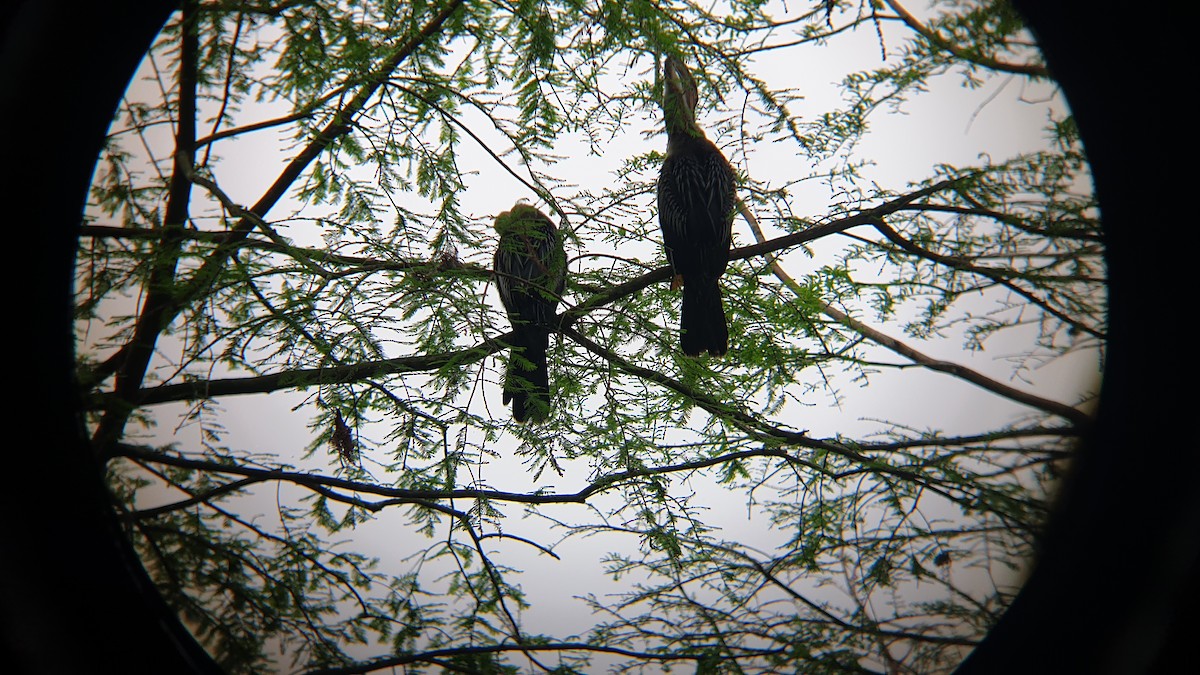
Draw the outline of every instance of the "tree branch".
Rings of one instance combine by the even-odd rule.
[[[175,152],[160,240],[152,260],[150,272],[145,284],[145,299],[129,340],[112,360],[100,367],[105,374],[92,382],[97,382],[115,372],[114,392],[118,397],[132,395],[141,387],[159,335],[173,319],[172,301],[175,288],[178,262],[183,240],[181,236],[188,219],[191,188],[185,169],[193,163],[196,131],[198,72],[199,65],[198,4],[196,0],[186,0],[181,6],[178,87],[178,121],[175,136]],[[122,435],[130,410],[120,407],[106,410],[93,435],[93,443],[101,453]],[[90,388],[91,382],[84,382],[85,388]]]
[[[883,0],[887,5],[900,16],[907,25],[925,38],[932,45],[937,48],[948,52],[958,58],[993,70],[1012,73],[1042,79],[1050,79],[1049,71],[1043,66],[1032,64],[1014,64],[974,54],[946,40],[918,20],[895,0]]]
[[[886,348],[911,360],[915,363],[934,371],[946,373],[1016,402],[1062,417],[1081,428],[1086,427],[1091,421],[1091,416],[1072,407],[1022,391],[987,377],[963,365],[931,358],[895,339],[860,322],[830,305],[825,305],[822,311],[828,316]]]
[[[153,315],[144,311],[138,322],[143,330],[91,373],[91,382],[99,382],[118,370],[124,373],[125,388],[130,391],[140,385],[146,369],[126,366],[132,355],[144,353],[147,363],[158,335],[181,311],[206,293],[225,265],[238,243],[255,228],[255,221],[245,216],[232,228],[229,240],[214,249],[185,286],[165,289]],[[439,30],[443,23],[463,4],[464,0],[449,0],[442,9],[404,43],[400,45],[350,101],[335,113],[326,125],[289,163],[260,199],[247,210],[262,219],[314,159],[340,136],[349,132],[351,119],[363,109],[389,74]],[[126,413],[113,413],[112,421],[106,426],[106,436],[119,437]],[[176,148],[190,154],[195,144],[194,135]],[[177,171],[175,180],[184,180],[183,171]],[[188,70],[194,71],[187,77],[195,78],[195,65]]]
[[[382,375],[435,370],[452,365],[468,364],[507,348],[514,334],[510,331],[469,348],[447,353],[405,357],[341,366],[296,370],[254,377],[185,382],[129,392],[121,398],[111,393],[93,397],[92,407],[108,407],[120,400],[136,406],[183,400],[194,400],[223,395],[266,393],[285,388],[301,388],[314,385],[349,382]],[[961,178],[940,182],[894,199],[862,212],[759,243],[730,250],[730,261],[762,256],[812,241],[862,225],[874,225],[879,217],[896,212],[914,201],[954,185]],[[654,283],[665,281],[671,276],[669,266],[663,266],[595,294],[557,316],[561,331],[566,333],[585,315],[617,300],[634,294]]]
[[[991,280],[1030,302],[1074,329],[1084,332],[1102,340],[1106,337],[1104,333],[1075,319],[1064,312],[1053,307],[1047,302],[1012,282],[1013,277],[1021,277],[1022,273],[991,269],[974,265],[959,257],[942,255],[919,246],[900,235],[896,230],[881,219],[871,224],[886,238],[908,253],[921,257],[957,270],[979,275]]]
[[[254,484],[266,481],[266,478],[252,477],[231,482],[214,488],[203,493],[193,494],[187,499],[155,507],[122,513],[121,518],[125,520],[139,520],[151,518],[173,511],[183,509],[201,503],[208,503],[212,500],[224,494],[237,491]]]
[[[493,271],[478,264],[438,258],[430,260],[380,260],[376,258],[338,254],[328,250],[296,246],[285,240],[265,240],[248,237],[240,237],[233,231],[209,231],[189,229],[180,234],[185,241],[196,241],[283,254],[291,257],[302,256],[311,262],[344,267],[348,269],[325,270],[328,278],[333,279],[379,271],[432,273],[437,272],[451,272],[472,278],[484,279],[492,277]],[[80,229],[80,237],[141,240],[156,239],[161,235],[158,231],[150,229],[138,229],[107,225],[83,225]]]
[[[947,373],[1014,401],[1063,417],[1081,428],[1091,423],[1091,416],[1072,407],[1027,393],[996,381],[962,365],[931,358],[893,338],[862,323],[826,303],[822,309],[823,313],[886,348],[932,370]],[[777,261],[772,260],[769,264],[776,277],[793,292],[799,292],[800,286],[782,267]],[[764,237],[762,230],[753,214],[745,204],[739,200],[740,213],[750,226],[756,239],[761,242]],[[878,229],[883,225],[880,220],[874,218],[869,222]]]
[[[864,468],[841,472],[828,469],[778,447],[765,447],[722,454],[717,456],[669,465],[616,472],[601,476],[575,493],[520,493],[470,488],[442,489],[413,489],[397,488],[310,473],[243,466],[217,461],[166,454],[147,447],[118,442],[114,456],[207,472],[242,476],[255,482],[278,481],[290,483],[313,490],[329,498],[375,512],[395,505],[420,505],[457,516],[458,512],[436,503],[441,500],[472,499],[531,504],[584,504],[591,497],[632,479],[692,471],[733,461],[756,458],[780,459],[838,480],[864,471],[888,474],[924,485],[955,501],[962,501],[939,489],[930,482],[940,482],[901,467],[892,466],[863,454],[874,449],[870,444],[858,445],[860,452],[843,445],[804,438],[810,448],[824,449],[858,462]],[[384,501],[372,502],[330,491],[334,489],[386,497]]]

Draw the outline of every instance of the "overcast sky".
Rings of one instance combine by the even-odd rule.
[[[909,102],[902,114],[878,114],[859,151],[876,162],[865,177],[898,192],[910,182],[930,176],[934,164],[973,164],[983,152],[1005,157],[1044,146],[1048,112],[1064,106],[1050,87],[1026,88],[1019,79],[1000,75],[973,91],[961,87],[958,76],[942,77],[928,94]],[[817,437],[860,433],[875,423],[864,418],[908,420],[917,425],[934,423],[950,432],[987,429],[1028,411],[937,373],[908,371],[877,375],[866,389],[848,386],[841,407],[816,409],[811,419],[794,421]],[[526,568],[522,583],[536,599],[525,617],[527,630],[564,636],[586,631],[595,621],[571,596],[616,591],[598,560],[612,542],[600,537],[557,547],[558,561],[514,540],[489,539],[506,563]],[[880,46],[874,27],[868,26],[819,48],[772,51],[756,58],[758,72],[772,87],[796,87],[806,98],[793,112],[808,118],[837,106],[841,76],[854,70],[881,66]],[[303,463],[299,456],[312,437],[306,423],[311,407],[296,407],[312,393],[287,391],[264,396],[230,397],[219,401],[227,445],[257,453],[276,454],[286,462],[328,472],[327,458]],[[275,130],[253,133],[220,146],[216,179],[236,202],[252,204],[275,178],[295,148]],[[533,201],[536,197],[487,155],[466,145],[458,163],[477,171],[461,197],[464,211],[484,222],[511,206],[517,196]],[[665,149],[665,136],[642,137],[654,120],[631,120],[627,135],[606,146],[606,156],[578,155],[587,148],[565,143],[561,151],[572,159],[556,165],[565,179],[580,186],[604,186],[623,158],[650,148]],[[769,528],[765,517],[748,509],[745,493],[729,493],[698,476],[680,487],[700,494],[710,508],[708,524],[727,526],[740,540],[769,550],[780,535]],[[405,559],[426,544],[414,540],[402,511],[392,509],[353,534],[358,551],[383,558],[383,569],[402,574],[414,563]],[[1036,380],[1013,384],[1068,403],[1097,385],[1097,364],[1090,358],[1072,358],[1026,375]],[[952,359],[1008,382],[1012,369],[1008,358],[1026,346],[1016,332],[978,354],[965,353],[957,339],[918,345],[932,356]],[[178,421],[185,404],[166,404],[153,409],[160,422],[152,437],[155,443],[176,443],[180,451],[199,451],[199,427]],[[502,457],[475,468],[478,479],[500,489],[520,489],[530,481],[524,463],[502,448]],[[771,174],[773,167],[806,160],[783,144],[757,149],[740,168],[760,178]],[[504,531],[551,544],[558,538],[542,522],[521,518],[521,509],[509,507]],[[825,214],[831,194],[817,184],[796,191],[799,213]],[[542,481],[560,492],[575,492],[588,482],[586,465]],[[270,212],[269,219],[316,215],[324,210],[287,199]],[[791,254],[784,259],[790,273],[797,278],[828,261]],[[157,96],[157,86],[136,78],[129,97]],[[259,493],[267,524],[278,494],[273,486]],[[503,414],[497,388],[489,385],[484,392],[494,414]],[[580,506],[553,509],[556,518],[589,517]],[[749,227],[739,220],[734,227],[739,244],[752,243]],[[246,121],[278,115],[248,107],[239,119]],[[463,252],[463,256],[488,265],[491,251]],[[889,48],[900,47],[899,34],[886,27]],[[814,247],[819,254],[837,244],[825,241]],[[283,485],[278,496],[303,494]],[[876,325],[900,338],[898,326]],[[169,137],[161,129],[162,147],[169,153]],[[361,656],[379,655],[379,651],[368,649]]]

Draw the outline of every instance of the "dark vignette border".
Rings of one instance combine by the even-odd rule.
[[[1110,345],[1098,417],[1061,499],[1033,575],[996,628],[962,665],[959,673],[1167,673],[1185,652],[1184,617],[1195,611],[1200,550],[1200,490],[1196,489],[1198,443],[1186,435],[1181,414],[1189,383],[1182,365],[1189,361],[1183,318],[1190,309],[1181,263],[1189,234],[1194,112],[1173,87],[1188,87],[1183,72],[1193,10],[1104,5],[1079,1],[1013,0],[1032,27],[1077,119],[1093,170],[1106,233],[1110,275]],[[20,0],[4,11],[0,63],[0,185],[9,251],[5,427],[0,494],[0,658],[14,673],[216,673],[217,669],[154,590],[127,541],[120,534],[80,422],[80,403],[72,385],[71,274],[79,216],[102,138],[131,73],[175,5],[161,0],[90,2]]]

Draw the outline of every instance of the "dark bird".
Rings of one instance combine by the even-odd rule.
[[[719,281],[727,266],[736,204],[734,171],[720,150],[705,135],[696,122],[697,86],[689,70],[673,56],[667,56],[663,68],[663,108],[668,139],[667,148],[658,183],[659,220],[667,259],[673,271],[672,290],[682,287],[681,330],[681,348],[685,355],[698,356],[704,352],[720,357],[728,351],[728,332]]]
[[[494,271],[499,294],[513,328],[512,347],[503,386],[503,401],[506,405],[511,401],[514,418],[519,422],[544,420],[548,416],[551,400],[547,361],[547,352],[551,327],[565,282],[566,260],[561,237],[553,221],[537,209],[527,204],[518,203],[495,218],[495,228],[500,237],[494,260]]]

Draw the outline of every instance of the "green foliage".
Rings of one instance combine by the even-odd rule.
[[[709,7],[673,2],[302,2],[207,2],[195,10],[195,62],[185,61],[181,16],[166,26],[119,111],[97,166],[77,257],[78,371],[126,530],[162,593],[228,671],[409,668],[409,672],[745,672],[950,671],[1011,602],[1062,466],[1087,418],[1087,389],[1052,396],[1033,387],[1042,371],[1100,360],[1106,331],[1102,238],[1078,131],[1062,105],[1048,105],[1043,144],[930,165],[898,180],[879,171],[896,158],[864,155],[876,127],[938,88],[980,89],[982,108],[1009,76],[1033,90],[1049,81],[1030,37],[1005,2],[943,2],[906,20],[895,3],[811,3],[807,8],[750,0]],[[655,210],[655,184],[664,146],[656,69],[667,52],[685,57],[700,87],[699,124],[736,165],[746,211],[735,224],[735,256],[722,282],[732,344],[726,359],[689,359],[678,352],[679,293],[669,288]],[[499,401],[507,321],[492,288],[493,218],[516,198],[538,205],[562,227],[570,272],[548,358],[555,406],[544,425],[515,425]],[[873,59],[804,85],[836,83],[838,96],[824,101],[765,65],[776,54],[816,72],[844,39]],[[198,104],[191,172],[173,168],[181,100]],[[533,625],[571,597],[587,628]],[[164,214],[183,206],[188,223],[167,229]],[[291,407],[268,418],[253,410],[282,399]],[[594,562],[606,578],[580,590]],[[962,421],[954,410],[997,413]]]

